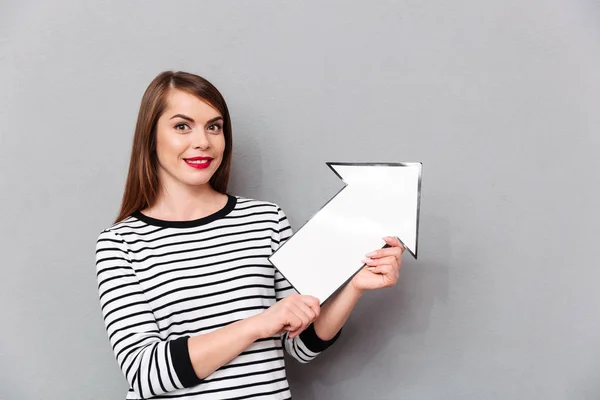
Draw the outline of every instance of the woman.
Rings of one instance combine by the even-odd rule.
[[[184,72],[163,72],[154,79],[143,96],[136,126],[129,170],[120,213],[114,224],[99,235],[96,252],[98,289],[105,326],[117,361],[130,386],[127,399],[181,397],[188,399],[286,399],[291,397],[284,367],[283,349],[300,362],[309,362],[334,342],[354,306],[365,290],[387,287],[395,284],[398,277],[403,249],[397,238],[384,238],[389,247],[368,254],[365,268],[321,309],[317,298],[297,294],[267,259],[292,233],[284,212],[275,204],[227,194],[232,152],[232,129],[227,105],[218,90],[202,77]]]

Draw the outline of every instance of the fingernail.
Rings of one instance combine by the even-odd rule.
[[[372,252],[371,252],[365,255],[367,257],[372,257],[376,255],[376,252],[374,251]]]
[[[374,267],[367,267],[368,270],[373,270],[376,268]]]
[[[366,258],[361,261],[365,264],[366,264],[373,261],[373,260],[369,258]]]

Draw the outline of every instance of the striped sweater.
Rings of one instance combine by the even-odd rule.
[[[118,364],[129,384],[128,399],[167,398],[206,399],[291,399],[284,363],[284,350],[299,362],[305,363],[312,360],[336,340],[322,341],[311,326],[300,335],[291,340],[278,336],[258,340],[236,358],[201,381],[195,374],[186,348],[189,336],[204,334],[259,313],[295,291],[267,259],[293,233],[286,217],[277,204],[228,195],[227,206],[212,215],[192,221],[167,221],[155,219],[138,212],[100,233],[96,247],[96,264],[99,299],[107,333]]]

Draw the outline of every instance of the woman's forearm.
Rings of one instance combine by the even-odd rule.
[[[332,340],[346,322],[350,314],[363,292],[358,290],[349,282],[333,297],[322,307],[320,315],[314,322],[315,331],[320,338],[325,341]]]
[[[205,378],[235,358],[249,347],[257,340],[261,338],[259,327],[259,323],[256,317],[252,317],[236,322],[209,333],[196,336],[190,337],[188,341],[188,350],[195,374],[201,379]]]

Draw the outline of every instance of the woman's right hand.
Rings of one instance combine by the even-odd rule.
[[[290,339],[298,335],[308,327],[320,314],[320,301],[313,296],[292,294],[279,301],[257,316],[258,328],[262,339],[286,332],[290,332],[288,336]]]

